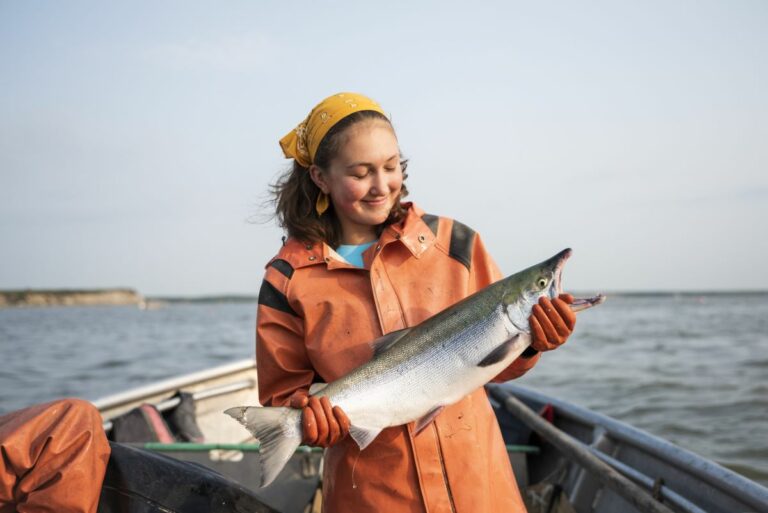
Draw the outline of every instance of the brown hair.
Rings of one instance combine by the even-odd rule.
[[[270,187],[277,220],[279,225],[287,231],[288,236],[305,242],[325,242],[335,249],[341,244],[341,225],[332,203],[322,216],[318,215],[315,209],[317,199],[321,191],[312,180],[308,169],[300,165],[294,159],[292,168],[283,173]],[[344,132],[354,124],[368,120],[382,120],[391,126],[390,121],[383,115],[374,111],[358,111],[346,117],[333,126],[323,138],[315,155],[314,164],[325,170],[338,152],[344,141]],[[377,235],[380,235],[384,228],[403,219],[406,211],[402,204],[402,200],[408,193],[405,183],[407,160],[401,160],[403,176],[403,185],[398,199],[385,222],[377,227]]]

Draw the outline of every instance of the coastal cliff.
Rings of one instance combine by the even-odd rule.
[[[106,305],[139,305],[144,304],[144,298],[133,289],[121,288],[116,289],[70,290],[65,289],[43,290],[12,290],[0,291],[0,308],[11,307],[59,306],[83,306]]]

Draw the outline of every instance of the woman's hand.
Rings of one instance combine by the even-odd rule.
[[[349,432],[350,422],[347,416],[339,406],[331,406],[327,397],[318,398],[314,396],[308,397],[306,391],[298,391],[290,397],[290,407],[303,409],[302,422],[303,444],[311,446],[330,447],[347,436]]]
[[[532,338],[531,347],[538,351],[547,351],[555,349],[564,343],[573,331],[576,321],[576,314],[567,306],[573,302],[573,296],[569,294],[561,294],[552,301],[547,297],[541,297],[538,304],[534,305],[532,313],[529,320]]]

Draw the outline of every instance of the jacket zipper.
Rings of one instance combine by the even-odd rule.
[[[448,497],[451,510],[452,513],[456,513],[456,509],[450,486],[448,480],[443,454],[440,442],[439,433],[436,425],[434,421],[431,423],[435,433],[435,437],[438,455],[440,462],[443,479],[446,490]]]

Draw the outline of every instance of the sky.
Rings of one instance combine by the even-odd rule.
[[[526,2],[362,2],[20,1],[0,0],[0,289],[131,287],[146,295],[257,294],[266,262],[278,251],[282,232],[269,217],[267,187],[288,165],[277,144],[323,97],[350,90],[374,97],[390,114],[404,155],[409,159],[409,198],[428,212],[458,219],[478,231],[503,271],[509,274],[543,260],[568,246],[575,251],[564,272],[565,289],[586,291],[768,289],[768,3],[762,1]]]

